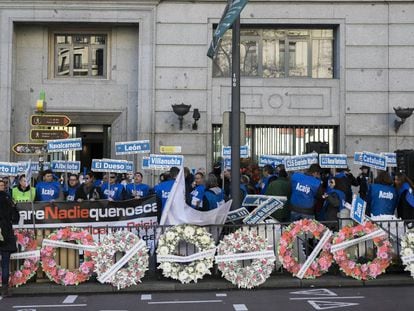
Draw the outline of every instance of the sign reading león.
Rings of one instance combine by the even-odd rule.
[[[32,129],[30,132],[30,139],[35,140],[50,140],[61,139],[65,139],[69,138],[69,134],[67,131],[63,130],[40,129]]]
[[[30,120],[31,125],[34,126],[68,126],[71,122],[71,120],[65,115],[31,115]]]
[[[16,143],[12,148],[13,152],[14,152],[18,155],[41,154],[45,153],[47,152],[47,148],[46,144],[42,143]]]

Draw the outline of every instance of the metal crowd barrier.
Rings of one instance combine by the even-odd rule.
[[[283,268],[277,257],[277,247],[282,231],[291,223],[266,223],[264,224],[250,225],[238,224],[214,225],[204,226],[210,234],[211,233],[217,245],[224,236],[239,229],[246,231],[254,231],[258,234],[267,239],[269,244],[273,246],[277,259],[275,267],[274,274],[288,273]],[[155,238],[148,241],[150,261],[149,269],[146,273],[146,277],[154,277],[161,278],[161,271],[157,269],[157,264],[154,240],[157,236],[157,232],[161,235],[169,226],[150,226],[138,229],[133,227],[108,227],[93,227],[86,228],[93,236],[96,241],[102,241],[103,237],[109,232],[121,230],[127,230],[135,234],[141,238]],[[391,220],[389,221],[376,221],[387,233],[392,243],[394,250],[394,256],[389,270],[393,272],[402,272],[404,268],[400,259],[400,243],[402,236],[414,225],[414,220]],[[83,255],[78,250],[59,248],[56,251],[56,261],[61,267],[75,270],[83,259]],[[371,241],[367,241],[354,246],[353,253],[357,261],[362,263],[373,259],[375,255],[375,247]],[[301,261],[305,261],[307,257],[312,251],[316,243],[313,243],[312,236],[304,235],[298,237],[296,245],[297,254]],[[197,252],[195,246],[180,242],[177,248],[177,254],[185,256]],[[336,232],[345,223],[349,223],[350,219],[340,219],[337,221],[321,222]],[[48,236],[54,229],[36,229],[36,236],[39,247],[42,245],[42,240]],[[49,281],[47,277],[39,267],[36,277],[33,281],[40,282]],[[14,260],[11,269],[14,270],[22,264],[22,260]],[[335,264],[333,264],[329,273],[337,274],[339,270]],[[215,265],[212,274],[213,277],[220,277],[220,273]],[[123,254],[117,254],[116,259],[121,258]],[[243,265],[248,265],[249,261],[243,261]]]

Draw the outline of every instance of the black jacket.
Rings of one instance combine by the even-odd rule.
[[[3,234],[4,241],[0,241],[0,251],[17,252],[16,243],[16,238],[15,238],[12,226],[13,223],[17,223],[19,220],[19,213],[18,213],[15,205],[11,199],[8,193],[1,191],[0,194],[0,225],[2,236]]]

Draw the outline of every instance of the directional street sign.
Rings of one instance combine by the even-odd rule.
[[[150,152],[150,144],[149,140],[143,140],[141,141],[117,142],[115,144],[115,149],[116,155],[143,153]]]
[[[82,139],[80,138],[71,138],[73,139],[69,139],[51,140],[47,141],[47,148],[48,152],[61,152],[73,150],[82,150]]]
[[[31,125],[34,126],[68,126],[71,122],[71,120],[65,115],[31,115],[30,120]]]
[[[125,173],[130,173],[134,171],[134,167],[133,162],[123,160],[103,159],[92,159],[92,161],[91,170],[97,172],[104,172]]]
[[[52,171],[57,172],[62,172],[79,173],[81,168],[81,166],[80,161],[63,161],[59,160],[61,161],[52,161],[51,163],[51,167]]]
[[[69,138],[69,134],[67,131],[63,130],[40,129],[39,129],[32,129],[30,132],[30,139],[35,140],[48,140],[65,139]]]
[[[12,148],[13,152],[14,152],[18,155],[26,155],[35,154],[37,155],[42,154],[47,152],[47,148],[46,144],[42,143],[16,143]]]

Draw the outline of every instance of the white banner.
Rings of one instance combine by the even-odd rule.
[[[301,279],[305,276],[304,275],[316,257],[329,240],[333,233],[328,228],[323,235],[319,242],[312,252],[303,265],[296,276]]]
[[[43,247],[46,246],[57,247],[73,249],[80,250],[89,251],[93,252],[96,251],[97,247],[96,245],[90,245],[76,244],[60,241],[53,240],[47,239],[43,239],[42,245]]]
[[[201,252],[200,252],[187,256],[167,255],[158,255],[157,257],[157,261],[158,263],[163,262],[174,262],[183,263],[190,262],[201,259],[212,257],[214,257],[215,251],[216,253],[216,248],[208,250]]]
[[[98,281],[102,283],[103,283],[107,282],[109,278],[110,278],[128,262],[138,251],[146,246],[145,241],[141,240],[136,244],[131,248],[131,249],[127,251],[123,257],[113,265],[104,273],[99,277],[98,276]]]
[[[219,255],[215,256],[215,261],[216,263],[233,261],[239,261],[244,260],[255,259],[270,258],[275,257],[273,250],[267,250],[265,251],[251,252],[223,255]]]
[[[13,260],[33,258],[36,259],[36,258],[40,258],[40,250],[36,250],[32,251],[22,252],[17,253],[13,253],[10,255],[10,259]]]
[[[409,255],[411,256],[402,256],[401,259],[402,260],[404,264],[408,264],[412,262],[414,262],[414,255]]]
[[[343,249],[347,248],[351,246],[356,245],[362,242],[382,236],[387,234],[384,230],[380,229],[377,230],[366,235],[355,239],[346,241],[338,244],[332,245],[331,250],[332,253],[336,252]]]

